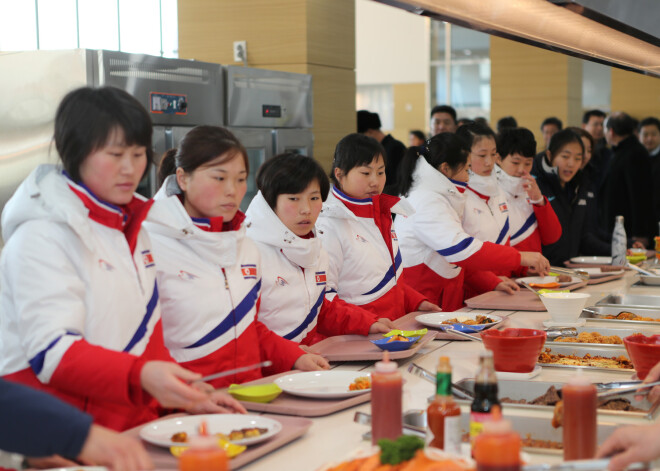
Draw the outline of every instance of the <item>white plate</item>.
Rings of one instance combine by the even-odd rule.
[[[251,427],[267,428],[269,431],[257,437],[253,437],[232,441],[232,443],[243,445],[251,445],[267,440],[281,431],[283,427],[279,421],[255,415],[231,414],[208,414],[206,415],[191,415],[156,421],[148,424],[141,429],[139,434],[142,439],[152,444],[165,447],[178,446],[186,446],[182,442],[171,442],[172,435],[179,432],[186,432],[189,437],[197,435],[199,426],[202,421],[206,422],[208,431],[210,435],[221,433],[228,435],[231,431]]]
[[[586,319],[581,319],[575,322],[557,322],[550,320],[543,321],[543,325],[548,328],[555,327],[580,327],[585,325],[586,323]]]
[[[476,320],[477,314],[458,312],[436,312],[434,313],[422,314],[415,317],[416,321],[429,327],[438,328],[442,329],[450,326],[453,324],[443,324],[443,322],[456,317],[459,321],[463,321],[467,319]],[[478,331],[487,329],[501,322],[502,318],[498,316],[487,314],[487,316],[495,321],[495,322],[489,324],[473,325],[475,326],[469,325],[465,327],[475,327]]]
[[[615,275],[619,275],[625,271],[623,269],[609,272],[603,272],[598,268],[580,268],[579,270],[587,272],[589,274],[590,278],[597,278]]]
[[[646,285],[656,286],[660,286],[660,276],[655,276],[641,275],[640,273],[640,278],[642,283]]]
[[[542,369],[541,365],[536,365],[532,371],[527,373],[504,372],[496,371],[495,373],[498,380],[514,380],[529,379],[533,378],[537,376],[541,373]]]
[[[550,283],[557,282],[558,276],[546,276],[544,277],[538,276],[534,277],[529,277],[519,278],[515,280],[517,283],[522,284],[522,282],[529,284],[545,284]],[[561,287],[567,286],[583,281],[578,277],[572,276],[570,281],[566,282],[558,282]]]
[[[576,257],[570,258],[570,262],[574,263],[585,264],[612,265],[612,257],[606,256],[580,256]]]
[[[329,399],[342,398],[355,396],[372,391],[369,389],[350,391],[349,388],[350,384],[354,382],[356,378],[361,377],[370,376],[370,374],[362,371],[342,371],[335,370],[331,371],[316,371],[296,373],[277,378],[275,382],[284,392],[289,394],[303,397]]]

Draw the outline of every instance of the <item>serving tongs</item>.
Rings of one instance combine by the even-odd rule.
[[[623,386],[624,383],[620,383],[619,387],[615,389],[612,387],[607,387],[606,391],[599,392],[597,395],[598,399],[602,399],[621,396],[631,394],[633,393],[646,394],[655,386],[660,386],[660,380],[655,382],[645,383],[640,382],[636,384],[632,381],[630,386]],[[644,391],[645,389],[649,389],[648,391]]]
[[[634,264],[628,263],[627,262],[626,266],[633,269],[646,276],[656,277],[659,276],[655,273],[653,273],[642,268]]]
[[[520,284],[527,289],[534,293],[537,297],[541,298],[541,294],[536,290],[530,286],[527,282],[521,281],[520,280]]]
[[[439,326],[440,330],[446,333],[450,333],[473,341],[479,342],[483,342],[481,338],[473,336],[466,332],[463,332],[459,330],[454,328],[453,325],[448,325],[446,326]],[[478,333],[478,331],[474,331],[474,333]]]
[[[553,341],[561,337],[575,337],[578,335],[576,327],[552,327],[546,329],[547,341]]]
[[[414,375],[426,380],[435,385],[436,383],[436,376],[429,371],[418,365],[412,362],[408,367],[408,371]],[[461,399],[470,400],[470,401],[474,400],[474,396],[472,392],[452,382],[452,391],[453,395]]]
[[[589,277],[589,273],[583,270],[551,266],[549,271],[552,273],[566,274],[567,275],[576,276],[583,280],[588,280],[590,276]]]

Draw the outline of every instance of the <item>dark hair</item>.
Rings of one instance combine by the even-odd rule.
[[[579,144],[582,149],[583,154],[584,152],[584,145],[580,136],[570,129],[564,129],[554,134],[551,138],[548,146],[548,150],[551,156],[550,164],[554,158],[561,150],[565,146],[570,143],[575,142]]]
[[[606,128],[613,131],[615,135],[622,137],[628,136],[633,133],[636,128],[636,124],[634,119],[624,112],[618,112],[612,114],[605,122]]]
[[[557,130],[561,130],[563,129],[563,125],[562,121],[555,117],[549,117],[545,119],[544,119],[540,127],[541,130],[543,130],[543,127],[547,125],[553,125],[559,129]]]
[[[567,129],[572,131],[582,138],[583,137],[588,139],[589,140],[592,151],[593,152],[595,144],[594,138],[593,137],[589,132],[582,128],[578,127],[568,127]],[[586,153],[586,148],[585,151]]]
[[[263,163],[257,172],[256,179],[256,185],[271,208],[275,209],[278,196],[282,194],[297,194],[302,192],[316,179],[320,188],[322,200],[325,201],[329,192],[329,180],[323,169],[317,161],[310,157],[294,153],[283,153],[275,156]]]
[[[396,189],[398,194],[406,196],[413,184],[413,175],[419,156],[423,157],[432,167],[439,170],[441,164],[446,163],[454,172],[467,164],[470,149],[465,141],[453,133],[445,132],[436,135],[426,141],[424,145],[417,147],[411,147],[407,149],[399,166],[399,178]]]
[[[137,99],[121,89],[110,87],[95,88],[83,87],[69,92],[61,101],[56,111],[54,135],[55,145],[63,164],[64,169],[74,181],[80,182],[80,165],[90,154],[106,145],[112,134],[120,130],[123,134],[123,144],[145,146],[148,163],[153,163],[152,134],[152,122],[147,112]],[[146,165],[145,174],[150,166]]]
[[[455,123],[456,122],[457,116],[456,110],[451,106],[447,105],[437,105],[433,107],[431,111],[430,116],[432,118],[434,114],[439,113],[446,113],[452,116],[453,119]]]
[[[593,110],[589,110],[584,113],[582,119],[582,123],[586,125],[588,123],[592,116],[594,117],[605,118],[607,114],[600,110],[596,109],[591,109]]]
[[[365,110],[361,110],[357,112],[357,133],[363,133],[369,130],[379,130],[381,127],[381,121],[379,115],[375,113]]]
[[[503,129],[510,128],[517,128],[518,126],[516,119],[512,116],[508,116],[502,118],[498,120],[496,127],[498,133],[502,132]]]
[[[426,140],[426,137],[423,131],[419,130],[411,130],[410,133],[411,134],[420,139],[423,141]]]
[[[473,121],[472,119],[468,118],[459,118],[456,122],[457,126],[461,126],[461,125],[469,123]]]
[[[660,120],[654,117],[649,117],[642,119],[639,124],[638,131],[642,132],[641,131],[642,127],[647,126],[655,126],[660,132]]]
[[[533,133],[527,128],[520,127],[516,128],[505,128],[497,135],[497,152],[503,160],[509,155],[518,154],[527,158],[535,157],[537,144]]]
[[[474,120],[474,122],[483,126],[490,127],[486,118],[484,117],[475,117]]]
[[[487,137],[495,138],[495,133],[488,127],[475,122],[471,122],[461,126],[456,131],[457,136],[464,140],[469,147],[471,149],[474,144],[482,138]]]
[[[165,153],[159,167],[158,178],[161,185],[168,176],[174,174],[178,168],[182,168],[184,172],[191,173],[199,167],[206,165],[221,156],[226,155],[226,157],[216,163],[222,163],[230,161],[238,154],[243,158],[247,172],[249,173],[249,163],[247,153],[244,147],[230,131],[222,127],[203,125],[194,128],[187,133],[181,141],[178,149],[171,149]]]
[[[385,163],[386,154],[384,148],[377,140],[362,134],[357,133],[353,133],[346,136],[339,141],[335,149],[331,173],[330,177],[335,185],[339,187],[339,183],[335,175],[335,169],[339,169],[346,175],[352,168],[368,165],[380,155]]]

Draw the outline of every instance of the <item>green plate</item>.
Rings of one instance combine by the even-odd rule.
[[[638,263],[646,260],[647,258],[645,254],[640,254],[642,255],[630,255],[626,256],[626,259],[631,263]]]
[[[273,383],[269,383],[267,384],[256,385],[250,386],[246,386],[235,384],[230,385],[228,392],[236,399],[240,401],[267,403],[273,400],[280,395],[282,391],[279,386]]]
[[[417,336],[422,337],[428,332],[428,328],[416,330],[401,330],[395,329],[382,335],[385,337],[390,337],[394,335],[399,335],[407,337],[413,337]]]
[[[554,293],[567,293],[571,291],[569,290],[564,290],[546,289],[541,289],[537,291],[539,294]]]

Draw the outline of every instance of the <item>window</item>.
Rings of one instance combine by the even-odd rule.
[[[381,121],[381,129],[389,131],[394,129],[394,106],[393,85],[357,85],[357,95],[356,100],[357,110],[361,110],[365,109],[378,114]]]

